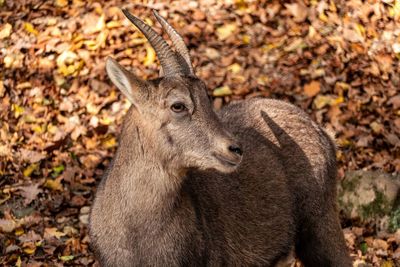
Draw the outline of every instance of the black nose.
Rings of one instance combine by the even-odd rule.
[[[241,149],[238,145],[231,145],[228,147],[229,151],[230,151],[236,154],[240,155],[244,154],[243,153]]]

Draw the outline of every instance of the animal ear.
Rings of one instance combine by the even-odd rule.
[[[135,75],[128,71],[115,60],[112,58],[108,57],[106,61],[106,70],[109,77],[115,86],[127,97],[129,101],[137,107],[137,93],[141,89],[145,86],[145,81],[144,81],[137,77]]]

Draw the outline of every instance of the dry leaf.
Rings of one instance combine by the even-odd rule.
[[[25,205],[29,205],[32,201],[36,199],[37,195],[43,191],[39,188],[40,184],[38,183],[35,184],[28,185],[26,186],[22,186],[18,188],[20,191],[21,196],[25,197],[24,202]]]
[[[294,18],[294,21],[299,23],[305,21],[308,15],[308,7],[302,2],[298,3],[285,4],[285,6],[289,11]]]
[[[317,95],[313,102],[314,102],[315,107],[318,109],[320,109],[326,106],[327,105],[336,105],[341,103],[344,101],[343,97],[337,97],[326,95]]]
[[[233,34],[237,27],[235,23],[229,23],[231,24],[226,24],[218,28],[217,29],[217,35],[219,39],[221,41],[226,39]]]
[[[60,177],[56,179],[46,179],[44,186],[50,189],[58,191],[62,191],[63,189],[63,187],[61,183],[62,177]]]
[[[309,97],[313,97],[319,93],[320,91],[320,83],[317,81],[312,81],[311,83],[304,85],[304,91],[305,95]]]
[[[58,230],[58,229],[54,227],[52,228],[45,228],[44,234],[44,238],[47,239],[49,239],[49,237],[57,237],[55,238],[59,239],[67,234],[64,233],[59,231]]]
[[[19,227],[19,224],[13,220],[11,219],[0,219],[0,229],[2,232],[9,233],[13,231],[18,227]]]
[[[25,24],[24,22],[24,27],[26,31],[35,35],[38,35],[39,33],[34,27],[31,23],[27,22]]]
[[[232,93],[231,89],[227,86],[223,86],[221,87],[215,88],[213,91],[213,96],[218,97],[231,95]]]
[[[388,104],[393,106],[393,109],[399,109],[400,107],[400,94],[399,94],[395,96],[394,96],[389,99]]]
[[[39,165],[38,163],[35,163],[31,164],[27,167],[24,169],[23,174],[26,177],[30,177],[34,171],[36,171],[38,169]]]
[[[152,65],[154,63],[156,59],[156,55],[155,51],[150,45],[146,45],[146,56],[143,63],[146,66]]]
[[[229,68],[226,68],[234,74],[239,73],[241,70],[241,66],[237,63],[235,63],[229,66],[227,67]]]
[[[42,240],[42,239],[43,238],[34,231],[32,230],[27,233],[22,235],[18,238],[20,242],[24,243],[31,242],[35,243],[36,242]]]
[[[22,148],[21,147],[20,152],[19,150],[20,154],[21,160],[26,161],[32,163],[36,163],[40,161],[45,158],[46,158],[46,155],[38,152],[29,150]]]
[[[0,40],[3,39],[8,38],[10,36],[12,29],[12,25],[8,23],[5,23],[0,29]]]

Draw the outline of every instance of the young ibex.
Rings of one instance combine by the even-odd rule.
[[[336,203],[336,179],[335,146],[324,130],[311,120],[306,113],[291,104],[271,99],[253,99],[229,105],[216,114],[212,109],[205,84],[195,76],[187,49],[182,38],[161,16],[153,13],[171,39],[177,51],[172,50],[165,40],[150,27],[124,9],[124,14],[145,36],[156,51],[162,67],[162,77],[146,82],[126,70],[111,58],[107,59],[106,68],[110,78],[132,104],[125,118],[117,152],[111,165],[100,185],[92,208],[90,222],[90,235],[93,248],[102,266],[275,266],[293,250],[305,266],[332,266],[345,267],[351,265],[338,218]]]

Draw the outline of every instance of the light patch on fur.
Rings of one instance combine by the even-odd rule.
[[[336,133],[332,128],[328,128],[324,127],[323,129],[328,136],[331,140],[335,147],[336,148],[338,148],[338,145],[336,137]]]

